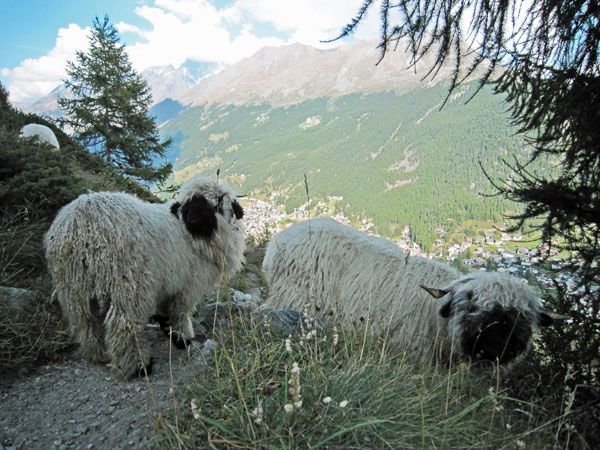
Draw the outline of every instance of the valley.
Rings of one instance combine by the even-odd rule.
[[[506,180],[510,176],[502,160],[523,153],[523,143],[510,126],[501,100],[486,88],[466,104],[476,85],[462,86],[440,110],[448,88],[444,83],[400,94],[394,92],[356,93],[338,97],[325,97],[276,108],[269,104],[192,106],[179,111],[161,125],[161,134],[174,137],[175,146],[170,153],[174,166],[174,181],[179,183],[199,172],[213,177],[220,168],[220,176],[241,193],[282,206],[288,214],[299,208],[317,212],[325,203],[328,214],[342,214],[357,223],[367,219],[373,223],[375,232],[393,238],[400,237],[404,227],[410,227],[412,240],[428,250],[434,245],[440,227],[450,233],[465,221],[501,223],[514,206],[502,199],[484,196],[494,191],[480,168],[480,163],[493,176]],[[308,181],[308,196],[304,180],[305,173]]]

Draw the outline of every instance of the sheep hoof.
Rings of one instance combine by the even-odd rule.
[[[151,357],[149,362],[146,366],[139,369],[137,376],[141,378],[142,377],[149,376],[152,372],[153,367],[154,359],[155,358]]]
[[[163,316],[156,314],[150,317],[150,322],[154,322],[159,324],[160,328],[164,333],[168,335],[170,326],[169,325],[167,316]]]
[[[191,345],[191,340],[182,335],[178,333],[173,332],[171,335],[171,339],[174,345],[179,349],[185,349],[189,346]]]

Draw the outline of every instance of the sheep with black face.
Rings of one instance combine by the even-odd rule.
[[[81,354],[89,360],[110,363],[124,377],[148,372],[151,367],[151,359],[142,329],[151,317],[158,319],[164,331],[173,329],[174,342],[179,347],[185,347],[194,336],[190,317],[202,296],[241,268],[245,243],[243,212],[234,193],[223,185],[196,176],[183,185],[174,202],[167,204],[152,204],[125,193],[96,193],[83,195],[61,209],[44,238],[47,262],[57,296]]]
[[[328,218],[319,218],[296,224],[273,237],[267,249],[263,265],[269,287],[268,305],[278,308],[301,308],[307,304],[319,318],[340,323],[363,322],[375,333],[386,336],[391,343],[407,351],[409,355],[422,362],[461,360],[468,359],[498,361],[503,364],[513,361],[529,349],[532,331],[535,327],[550,325],[553,315],[544,310],[538,297],[522,280],[500,273],[478,273],[462,275],[450,266],[420,257],[406,255],[387,239],[368,235]],[[427,292],[439,300],[433,301]]]

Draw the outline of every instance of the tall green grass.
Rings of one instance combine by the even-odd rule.
[[[560,411],[553,412],[553,418],[542,420],[538,405],[509,398],[500,387],[499,374],[496,370],[475,370],[464,364],[450,369],[442,367],[417,367],[400,352],[389,348],[383,340],[372,338],[360,328],[340,330],[336,344],[332,328],[307,339],[308,332],[303,336],[286,340],[270,333],[269,329],[240,317],[233,317],[232,323],[215,329],[218,345],[207,369],[195,377],[179,394],[179,406],[161,417],[158,423],[159,435],[153,446],[157,448],[329,448],[352,449],[375,448],[399,449],[406,448],[550,448],[558,443],[551,430],[556,421],[566,419]],[[299,367],[299,378],[291,382],[294,363]],[[296,382],[300,385],[300,400],[297,396]]]

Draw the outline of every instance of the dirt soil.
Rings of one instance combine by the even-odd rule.
[[[151,445],[156,425],[161,413],[171,408],[176,400],[176,395],[186,381],[202,375],[215,343],[209,340],[204,343],[194,341],[189,352],[169,345],[169,339],[156,326],[148,325],[144,332],[149,341],[154,360],[153,371],[150,377],[126,381],[119,379],[108,367],[81,360],[69,360],[59,363],[43,366],[32,376],[14,381],[10,386],[5,379],[0,382],[0,450],[17,449],[108,449],[137,448]]]
[[[214,349],[218,344],[211,340],[204,341],[202,325],[196,320],[192,320],[199,340],[194,340],[189,351],[175,348],[157,325],[148,325],[144,331],[154,360],[153,373],[147,378],[124,381],[118,377],[106,366],[70,358],[62,362],[39,367],[33,375],[10,380],[0,379],[0,450],[51,449],[114,449],[151,447],[161,415],[177,405],[177,397],[181,398],[186,385],[196,377],[201,377],[207,368]],[[260,266],[264,253],[264,248],[256,248],[246,253],[246,265],[237,279],[244,285],[239,288],[252,295],[253,301],[260,301],[263,285]]]

